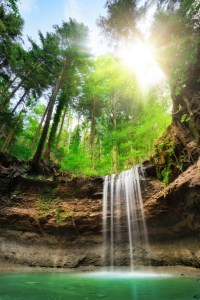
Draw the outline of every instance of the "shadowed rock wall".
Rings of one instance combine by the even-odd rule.
[[[21,175],[16,177],[0,176],[1,195],[0,206],[0,258],[19,263],[34,266],[57,267],[67,267],[72,268],[84,265],[90,265],[101,266],[103,261],[102,234],[102,199],[103,177],[93,177],[89,179],[83,177],[71,178],[71,172],[55,176],[42,174],[36,175]],[[162,186],[156,177],[152,166],[146,165],[148,179],[145,184],[141,180],[145,215],[149,233],[150,251],[149,257],[153,265],[183,265],[199,267],[200,261],[200,163],[196,162],[167,187]],[[116,265],[129,265],[129,246],[125,236],[120,247],[116,242],[114,260]],[[148,261],[148,255],[145,245],[134,245],[133,254],[135,265],[146,265]],[[109,255],[106,262],[109,264]]]

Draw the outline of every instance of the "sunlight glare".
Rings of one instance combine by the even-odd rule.
[[[139,42],[138,42],[134,44],[136,45],[129,45],[122,51],[120,56],[121,56],[125,64],[130,67],[132,71],[136,74],[139,84],[144,88],[145,88],[154,84],[158,83],[159,81],[164,79],[165,77],[162,71],[158,66],[151,52],[146,46]]]

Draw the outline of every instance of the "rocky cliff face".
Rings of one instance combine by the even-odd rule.
[[[9,162],[1,160],[0,181],[0,258],[14,262],[34,266],[57,267],[66,267],[73,268],[82,265],[91,265],[100,266],[102,262],[102,199],[103,177],[96,177],[86,178],[81,176],[73,178],[70,172],[61,173],[53,171],[48,174],[28,174],[23,162]],[[199,245],[200,227],[200,163],[198,162],[192,165],[167,187],[162,185],[157,179],[154,165],[146,161],[147,179],[146,184],[142,184],[142,190],[145,214],[149,234],[150,248],[149,257],[153,265],[186,265],[200,267],[200,249]],[[148,256],[145,246],[134,245],[133,253],[135,265],[148,264]],[[115,255],[115,265],[129,265],[129,252],[128,241],[124,238],[121,252]]]

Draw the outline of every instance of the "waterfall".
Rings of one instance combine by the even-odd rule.
[[[140,183],[140,175],[144,177],[144,170],[141,164],[132,168],[132,169],[123,172],[118,175],[114,174],[105,176],[103,192],[103,244],[104,252],[103,254],[104,266],[109,264],[113,270],[114,265],[120,265],[120,257],[122,257],[122,251],[124,251],[124,245],[128,243],[128,245],[130,256],[129,258],[131,270],[134,271],[134,250],[143,247],[148,259],[149,249],[147,230],[143,208],[143,204]],[[114,261],[116,256],[116,262]]]

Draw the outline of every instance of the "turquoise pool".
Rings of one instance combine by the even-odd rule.
[[[56,273],[17,273],[9,274],[5,273],[0,275],[0,300],[41,300],[55,299],[58,300],[93,300],[97,299],[114,300],[180,300],[192,300],[196,294],[200,299],[200,282],[195,278],[179,277],[167,276],[155,274],[115,272],[102,272],[100,273],[80,273],[76,274]]]

